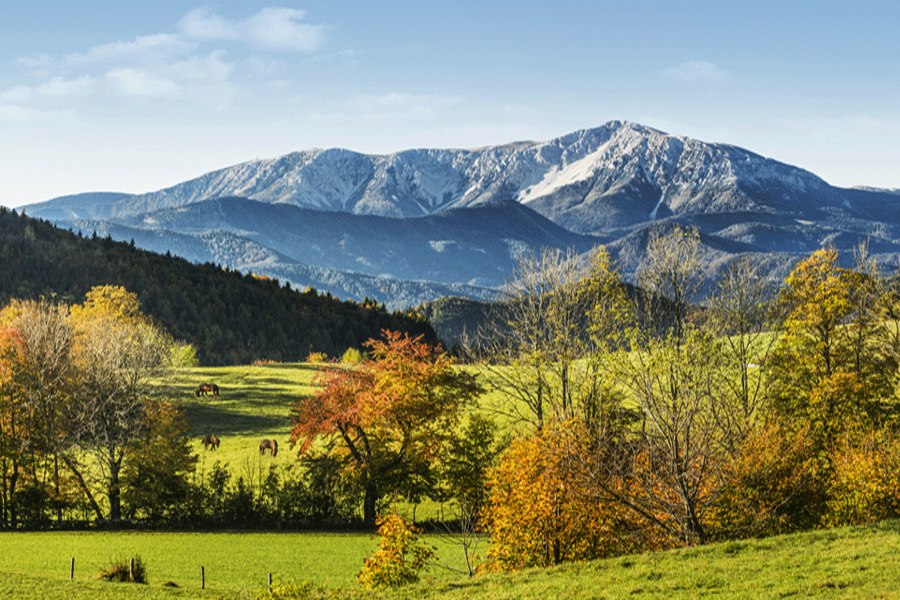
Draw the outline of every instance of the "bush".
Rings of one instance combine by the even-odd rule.
[[[327,354],[323,352],[310,352],[307,357],[306,362],[315,364],[327,362],[328,358]]]
[[[572,421],[562,423],[548,422],[543,430],[516,440],[501,454],[497,466],[491,471],[489,483],[490,497],[485,508],[486,526],[492,537],[485,568],[491,570],[513,570],[530,567],[545,567],[565,561],[588,560],[643,549],[628,534],[636,529],[621,509],[611,503],[598,501],[588,477],[590,450],[585,444],[587,435],[582,422]]]
[[[723,476],[726,482],[710,516],[718,538],[725,539],[768,536],[812,528],[817,525],[825,509],[825,487],[813,435],[809,426],[792,431],[773,423],[765,425],[748,435],[724,469]]]
[[[860,433],[845,433],[830,454],[830,460],[833,472],[828,485],[827,513],[824,519],[825,526],[859,525],[894,517],[900,514],[900,440],[883,431],[869,431]]]
[[[343,354],[341,358],[341,363],[347,365],[357,365],[363,362],[364,358],[363,353],[358,349],[354,347],[349,347]]]
[[[312,582],[304,581],[299,583],[276,583],[272,585],[270,589],[258,596],[258,600],[292,600],[296,599],[311,600],[321,600],[339,597],[340,594]]]
[[[379,519],[378,524],[379,547],[371,557],[366,558],[358,579],[362,587],[369,589],[385,587],[397,587],[418,581],[420,572],[435,556],[435,549],[421,542],[416,528],[396,514],[390,514]]]
[[[131,567],[131,562],[127,560],[115,560],[106,568],[98,573],[97,579],[113,582],[125,582],[147,584],[146,566],[138,555],[132,559],[134,563],[133,570]]]

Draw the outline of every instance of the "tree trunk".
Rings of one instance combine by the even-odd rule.
[[[63,454],[61,457],[64,463],[75,476],[91,507],[99,523],[105,520],[101,509],[94,497],[88,485],[83,476],[70,458]]]
[[[119,482],[120,463],[115,459],[115,450],[110,448],[108,461],[109,467],[108,494],[110,509],[110,521],[114,523],[121,521],[121,494]]]
[[[55,498],[57,514],[57,522],[60,527],[62,524],[62,503],[60,491],[59,462],[58,453],[54,452],[54,472],[55,492],[56,498]]]
[[[364,488],[365,492],[364,501],[364,512],[363,523],[366,528],[370,529],[374,529],[376,524],[376,505],[378,497],[376,485],[371,481],[367,480]]]

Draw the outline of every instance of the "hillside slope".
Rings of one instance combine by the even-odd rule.
[[[302,293],[282,286],[277,282],[221,269],[211,264],[195,265],[183,259],[148,252],[108,239],[80,237],[46,223],[0,208],[0,305],[12,298],[33,298],[43,295],[79,302],[90,287],[101,284],[122,285],[138,294],[143,310],[175,336],[196,345],[201,362],[208,364],[237,364],[259,359],[294,361],[304,359],[310,351],[320,351],[337,356],[349,346],[357,346],[370,337],[377,337],[384,327],[425,334],[432,341],[436,336],[428,324],[408,317],[310,292]]]
[[[832,598],[900,598],[900,521],[890,521],[872,526],[808,532],[756,540],[726,542],[707,546],[564,565],[548,569],[532,569],[515,573],[480,576],[466,581],[431,582],[405,589],[392,597],[413,598],[481,598],[504,599],[533,598],[694,598],[708,596],[731,598],[781,598],[794,596]]]

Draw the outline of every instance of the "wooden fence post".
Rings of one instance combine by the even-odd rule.
[[[272,585],[272,573],[269,573],[268,576],[268,589],[271,593]]]
[[[205,589],[205,567],[201,565],[201,589]]]
[[[132,557],[130,561],[129,568],[129,581],[134,582],[135,578],[135,559]]]
[[[70,580],[73,580],[74,578],[75,561],[75,557],[71,557],[70,572]]]

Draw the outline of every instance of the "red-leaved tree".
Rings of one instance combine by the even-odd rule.
[[[421,337],[385,330],[382,339],[366,341],[370,357],[353,369],[334,366],[325,369],[316,376],[319,391],[296,404],[293,417],[292,444],[298,444],[301,455],[319,448],[344,460],[350,473],[357,478],[364,492],[364,523],[374,528],[378,502],[387,495],[410,486],[414,481],[429,481],[432,465],[456,425],[461,407],[470,402],[481,392],[473,375],[452,367],[451,358],[439,347],[425,343]]]

